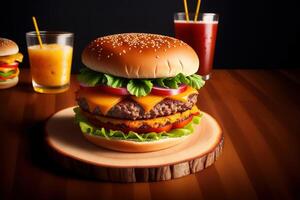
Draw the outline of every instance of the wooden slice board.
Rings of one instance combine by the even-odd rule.
[[[46,135],[46,142],[50,148],[49,149],[52,157],[66,168],[87,177],[95,178],[106,181],[123,182],[134,182],[157,181],[167,180],[184,176],[189,174],[198,172],[213,164],[220,155],[222,151],[224,140],[220,127],[214,118],[207,113],[203,113],[203,117],[199,125],[195,127],[195,131],[191,137],[180,144],[167,149],[154,152],[138,153],[127,153],[114,151],[102,148],[88,142],[82,134],[79,128],[74,122],[74,115],[73,108],[67,108],[56,113],[47,121],[45,129]]]

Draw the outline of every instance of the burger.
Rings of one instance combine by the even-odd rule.
[[[3,38],[0,38],[0,89],[9,88],[14,86],[18,83],[18,79],[19,71],[18,66],[19,62],[22,62],[23,56],[20,52],[19,54],[19,49],[17,44],[11,40]]]
[[[198,91],[204,84],[202,77],[196,74],[199,66],[199,60],[193,49],[184,42],[174,38],[161,35],[141,33],[123,33],[97,38],[86,47],[82,54],[82,62],[86,67],[81,69],[78,78],[80,87],[75,96],[79,106],[75,108],[75,120],[87,140],[101,147],[124,152],[143,152],[154,151],[167,148],[183,142],[193,134],[196,126],[200,121],[201,113],[196,106]]]

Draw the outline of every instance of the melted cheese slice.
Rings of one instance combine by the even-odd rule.
[[[81,97],[86,99],[87,102],[89,106],[89,108],[91,112],[97,107],[99,107],[100,110],[103,115],[106,115],[109,110],[118,103],[125,97],[123,96],[114,95],[100,92],[91,91],[87,89],[80,89],[77,94],[79,98]]]
[[[13,78],[19,75],[19,69],[17,68],[14,74],[11,75],[10,78]]]
[[[131,98],[139,104],[145,111],[145,112],[149,112],[153,107],[164,99],[166,98],[166,96],[162,96],[154,95],[149,94],[149,95],[141,97],[132,96]]]
[[[6,73],[10,71],[14,71],[13,74],[12,74],[8,77],[6,78],[10,78],[8,79],[13,78],[19,75],[19,69],[17,68],[12,68],[14,69],[10,68],[0,68],[0,72]]]
[[[6,73],[13,70],[16,70],[16,68],[8,67],[0,67],[0,71],[4,73]]]
[[[188,97],[192,94],[198,94],[198,91],[197,90],[193,88],[188,86],[185,92],[179,94],[177,95],[167,97],[174,100],[176,100],[184,102],[188,102]]]
[[[167,98],[184,102],[187,102],[188,100],[189,95],[197,93],[196,94],[199,92],[197,90],[191,87],[188,87],[184,92],[177,95],[169,96],[161,96],[149,94],[149,95],[142,97],[138,97],[134,96],[130,97],[140,105],[142,106],[145,111],[145,112],[149,112],[154,106],[166,98]]]
[[[109,110],[114,106],[123,100],[127,96],[122,96],[114,95],[106,93],[102,93],[101,91],[97,91],[97,92],[87,89],[80,89],[77,94],[79,98],[85,98],[89,106],[90,112],[92,112],[98,106],[100,110],[103,115],[106,115]],[[166,98],[167,98],[184,102],[187,102],[188,100],[189,95],[193,94],[197,94],[198,92],[197,90],[191,87],[188,87],[186,91],[177,95],[169,96],[161,96],[149,94],[149,95],[142,97],[131,96],[131,98],[139,104],[145,111],[146,112],[148,112],[153,109],[154,106]]]
[[[0,62],[10,64],[10,63],[14,63],[15,61],[22,62],[23,58],[23,55],[21,53],[17,53],[17,54],[6,56],[1,56],[0,58]]]

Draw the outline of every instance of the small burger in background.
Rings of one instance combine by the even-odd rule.
[[[19,69],[18,68],[19,62],[22,62],[23,56],[19,51],[18,45],[13,41],[8,39],[2,38],[0,38],[0,89],[10,88],[11,87],[15,86],[18,82]]]

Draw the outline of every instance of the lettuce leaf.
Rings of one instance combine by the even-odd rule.
[[[187,77],[188,81],[189,79],[189,83],[188,85],[196,89],[199,89],[204,86],[205,82],[200,75],[194,74],[192,75]]]
[[[0,76],[6,78],[10,76],[16,72],[15,70],[11,70],[7,72],[4,72],[0,71]]]
[[[199,89],[204,86],[205,82],[202,78],[202,76],[195,74],[189,76],[185,76],[181,73],[180,73],[174,77],[155,79],[154,78],[154,82],[158,85],[162,87],[168,88],[177,89],[180,84],[185,84],[190,86],[196,89]]]
[[[130,79],[119,77],[114,76],[94,71],[87,68],[80,69],[80,73],[77,77],[80,82],[89,86],[94,86],[102,84],[115,88],[126,87],[129,93],[138,97],[148,95],[151,91],[154,84],[162,87],[176,89],[178,88],[180,84],[186,84],[196,89],[200,89],[204,84],[205,82],[200,75],[192,74],[194,75],[186,76],[184,74],[180,73],[174,77],[165,78],[149,79]]]
[[[82,68],[80,71],[80,74],[78,75],[77,76],[78,81],[85,84],[89,86],[95,86],[99,83],[101,83],[103,79],[103,75],[102,73],[98,73],[94,71],[90,70],[86,68]]]
[[[135,132],[131,131],[127,134],[123,133],[122,131],[116,130],[109,130],[102,128],[97,128],[88,122],[86,118],[80,113],[80,109],[81,108],[78,107],[74,108],[75,116],[75,123],[79,124],[79,126],[83,134],[87,134],[95,136],[104,137],[107,139],[128,140],[139,142],[155,141],[168,138],[174,138],[186,136],[193,133],[194,129],[193,127],[195,124],[199,124],[202,116],[202,113],[198,116],[194,116],[191,122],[184,127],[182,128],[177,129],[173,129],[167,132],[156,133],[154,132],[139,134]]]
[[[138,97],[145,96],[150,93],[153,85],[151,81],[149,80],[148,80],[133,79],[129,81],[127,85],[127,89],[130,94]]]
[[[127,83],[126,79],[119,77],[111,76],[113,75],[104,74],[104,78],[105,78],[103,82],[103,84],[105,84],[111,87],[116,88],[122,87],[126,86],[126,81]]]
[[[188,78],[181,73],[180,72],[177,76],[177,77],[180,81],[180,83],[183,83],[189,85],[189,83],[190,83]]]
[[[178,88],[179,84],[186,83],[184,84],[188,84],[188,81],[182,73],[179,73],[177,76],[173,77],[166,78],[162,78],[154,79],[154,82],[158,85],[162,87],[176,89]],[[183,77],[185,78],[182,78]]]

